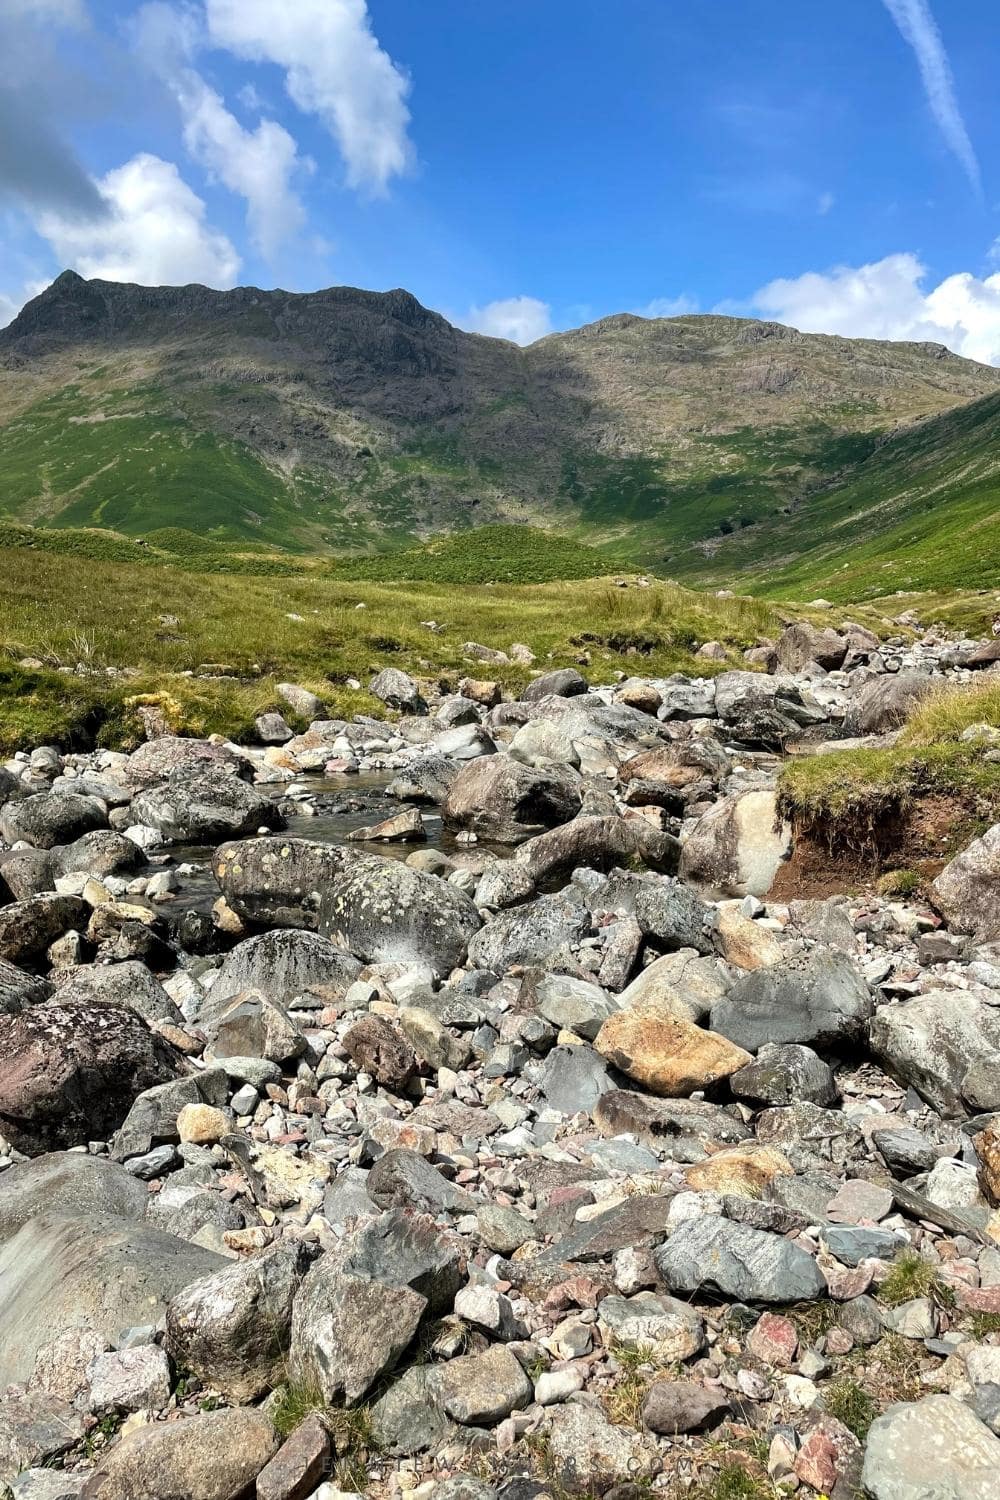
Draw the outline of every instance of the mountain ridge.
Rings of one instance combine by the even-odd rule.
[[[172,524],[212,536],[316,551],[371,552],[482,524],[520,522],[553,526],[607,549],[609,558],[684,572],[704,570],[706,551],[725,552],[729,536],[798,509],[904,429],[1000,390],[1000,372],[928,343],[896,343],[803,333],[780,324],[705,313],[651,321],[625,312],[521,346],[457,329],[407,292],[335,287],[305,294],[255,288],[145,287],[82,278],[67,270],[0,332],[0,512],[31,525],[103,525],[134,535]]]

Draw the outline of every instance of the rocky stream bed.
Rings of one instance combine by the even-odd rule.
[[[860,888],[817,900],[794,891],[793,833],[778,816],[774,781],[782,755],[892,739],[910,706],[942,681],[961,683],[992,663],[993,644],[908,633],[891,641],[797,625],[716,678],[629,679],[594,689],[575,670],[542,671],[514,702],[490,678],[486,647],[452,694],[389,668],[370,684],[394,717],[333,722],[301,687],[281,689],[306,732],[264,715],[256,747],[157,735],[129,755],[36,747],[0,769],[0,1494],[20,1500],[333,1500],[344,1493],[440,1500],[590,1496],[755,1500],[782,1494],[850,1500],[989,1500],[1000,1472],[1000,826],[947,862],[922,899],[893,899]]]

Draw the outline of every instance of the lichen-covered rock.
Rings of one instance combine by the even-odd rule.
[[[449,826],[473,830],[482,838],[503,843],[517,843],[575,817],[580,810],[581,796],[578,781],[565,771],[535,769],[507,755],[498,754],[479,758],[466,764],[451,784],[441,814]]]
[[[468,896],[435,875],[416,870],[400,862],[366,855],[336,878],[323,892],[318,930],[348,953],[366,962],[390,961],[427,963],[436,976],[445,976],[465,958],[470,940],[480,927],[480,916]]]
[[[263,836],[220,845],[213,857],[213,873],[229,907],[242,919],[263,926],[315,929],[322,891],[340,875],[350,863],[363,857],[355,851],[307,839]]]
[[[145,1425],[129,1433],[105,1453],[85,1485],[81,1500],[136,1500],[141,1495],[163,1500],[241,1500],[278,1447],[278,1438],[270,1419],[263,1411],[246,1408],[202,1413],[178,1422]]]

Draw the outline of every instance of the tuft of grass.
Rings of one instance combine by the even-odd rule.
[[[880,1299],[892,1308],[917,1298],[932,1297],[943,1306],[954,1306],[954,1292],[940,1277],[935,1266],[912,1251],[904,1254],[894,1263],[889,1273],[878,1289]]]
[[[914,896],[919,892],[924,882],[919,872],[907,869],[888,871],[878,879],[876,886],[878,894],[890,898],[906,899]]]
[[[987,678],[982,681],[954,686],[941,686],[916,705],[904,726],[900,739],[904,745],[923,745],[960,740],[962,732],[979,725],[1000,729],[1000,682]]]
[[[969,1317],[969,1328],[972,1335],[976,1340],[982,1340],[991,1335],[1000,1334],[1000,1313],[980,1312],[972,1312]]]
[[[271,1412],[274,1427],[281,1438],[287,1438],[312,1412],[327,1413],[328,1407],[322,1392],[317,1385],[307,1382],[297,1382],[289,1380],[279,1390]]]
[[[868,1391],[855,1381],[844,1377],[823,1391],[824,1405],[829,1414],[841,1422],[863,1443],[870,1428],[878,1413],[878,1406]]]

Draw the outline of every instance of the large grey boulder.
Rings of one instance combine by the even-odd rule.
[[[58,984],[56,995],[60,1003],[75,1002],[123,1007],[142,1017],[150,1026],[162,1021],[180,1026],[183,1019],[179,1010],[163,987],[143,962],[136,960],[127,960],[120,963],[79,965],[67,971]]]
[[[653,1254],[659,1271],[670,1291],[693,1293],[708,1289],[736,1301],[779,1303],[813,1300],[826,1293],[826,1283],[815,1259],[797,1245],[779,1235],[711,1214],[683,1221]]]
[[[579,867],[586,867],[603,871],[618,866],[635,865],[670,874],[676,872],[680,855],[680,844],[671,834],[656,829],[644,819],[613,816],[578,816],[559,827],[533,838],[518,850],[516,857],[530,872],[536,884]]]
[[[820,629],[803,620],[787,626],[776,643],[776,656],[779,667],[787,673],[795,674],[807,671],[810,667],[817,666],[827,671],[838,669],[843,665],[848,648],[848,639],[831,628]]]
[[[441,813],[447,825],[473,831],[482,838],[501,843],[516,843],[576,817],[581,805],[581,795],[578,781],[563,771],[535,769],[505,754],[482,756],[465,764],[451,784]]]
[[[237,755],[232,749],[203,740],[168,735],[159,737],[142,744],[129,756],[125,771],[127,779],[133,786],[143,787],[166,781],[174,772],[209,769],[222,770],[245,777],[253,773],[250,762]]]
[[[4,959],[0,959],[0,1013],[15,1014],[28,1007],[49,998],[52,992],[52,985],[48,980],[29,973]]]
[[[78,897],[53,894],[37,896],[0,907],[0,959],[15,965],[32,964],[40,960],[52,944],[68,930],[85,930],[90,918],[90,908]]]
[[[51,1000],[13,1017],[0,1015],[0,1131],[27,1156],[107,1137],[122,1123],[135,1097],[145,1089],[175,1078],[180,1070],[180,1056],[132,1011],[108,1005]]]
[[[823,722],[827,716],[822,709],[804,704],[797,686],[790,677],[770,677],[760,673],[734,671],[721,674],[716,680],[716,710],[734,738],[745,744],[780,751],[786,742],[812,724]]]
[[[844,719],[844,733],[847,738],[881,734],[899,728],[906,720],[912,710],[934,689],[934,679],[929,673],[908,669],[895,674],[871,678],[852,699]]]
[[[1000,1440],[963,1402],[950,1395],[933,1394],[914,1402],[894,1405],[875,1420],[868,1433],[862,1475],[863,1490],[874,1500],[994,1500],[1000,1468]]]
[[[56,847],[52,852],[62,874],[82,872],[100,879],[108,875],[129,874],[141,869],[147,862],[145,853],[133,840],[112,829],[99,828],[83,835],[70,844]]]
[[[29,1379],[38,1350],[68,1327],[88,1327],[110,1343],[116,1343],[125,1328],[159,1321],[169,1300],[190,1282],[228,1264],[224,1258],[167,1233],[120,1218],[100,1214],[66,1215],[48,1212],[32,1218],[0,1248],[0,1387]]]
[[[565,969],[571,962],[570,947],[581,938],[589,925],[589,915],[578,892],[570,889],[541,897],[525,905],[493,915],[469,942],[469,960],[475,967],[501,973],[517,964]]]
[[[984,943],[1000,939],[1000,824],[995,824],[948,863],[932,883],[934,903],[953,929],[971,934]]]
[[[252,1400],[281,1383],[289,1341],[293,1300],[304,1273],[304,1254],[301,1245],[283,1244],[250,1259],[238,1261],[188,1284],[172,1298],[167,1307],[167,1346],[175,1361],[189,1369],[235,1404]]]
[[[50,849],[57,845],[66,844],[93,830],[105,827],[107,823],[107,809],[98,799],[71,793],[55,793],[47,792],[6,804],[0,814],[0,832],[8,843],[23,841],[41,849]]]
[[[256,935],[240,943],[226,956],[209,991],[209,998],[202,1009],[202,1017],[217,1016],[228,1002],[246,990],[257,990],[278,1006],[289,1007],[302,997],[315,997],[315,1003],[330,1004],[340,999],[361,971],[361,963],[318,933],[291,929],[278,929]]]
[[[363,857],[356,851],[298,837],[286,838],[263,836],[222,844],[213,854],[213,873],[228,906],[243,920],[257,925],[315,929],[322,891],[352,863]]]
[[[250,1493],[256,1477],[277,1451],[280,1440],[267,1413],[250,1407],[199,1413],[180,1422],[147,1424],[131,1432],[105,1452],[81,1491],[81,1500],[139,1500],[139,1496],[163,1500],[242,1500]]]
[[[148,1203],[148,1191],[144,1184],[107,1158],[67,1151],[49,1153],[11,1167],[0,1176],[0,1244],[12,1238],[28,1220],[47,1212],[69,1215],[101,1214],[139,1222],[143,1217]]]
[[[589,688],[586,680],[575,668],[566,668],[552,671],[541,675],[530,682],[522,694],[522,702],[536,702],[550,696],[562,698],[570,698],[586,694]]]
[[[737,980],[728,994],[714,1004],[711,1013],[711,1028],[754,1053],[767,1043],[792,1043],[821,1048],[832,1047],[859,1040],[874,1009],[869,987],[846,956],[833,950],[816,949],[804,955],[793,956],[767,968],[750,971]]]
[[[940,1112],[951,1115],[962,1112],[964,1078],[978,1064],[1000,1071],[1000,1011],[962,990],[932,990],[895,1005],[883,1005],[877,1010],[870,1026],[870,1044],[873,1054]]]
[[[256,832],[262,827],[281,829],[284,825],[284,818],[277,804],[227,770],[197,769],[176,771],[167,782],[141,791],[133,801],[131,811],[135,821],[157,830],[166,842],[185,842],[206,843]]]
[[[770,889],[781,865],[792,852],[792,826],[778,816],[776,794],[773,786],[751,790],[722,798],[694,824],[682,845],[680,856],[680,872],[683,878],[708,889],[717,896],[734,897],[748,895],[764,897]]]
[[[390,707],[412,715],[425,713],[427,706],[414,679],[408,674],[397,668],[385,668],[373,677],[368,685],[371,694]]]
[[[413,869],[401,862],[364,855],[336,879],[323,893],[319,917],[319,931],[340,947],[365,962],[393,961],[427,963],[436,976],[442,977],[464,960],[470,940],[480,927],[479,913],[468,896],[435,875]]]

